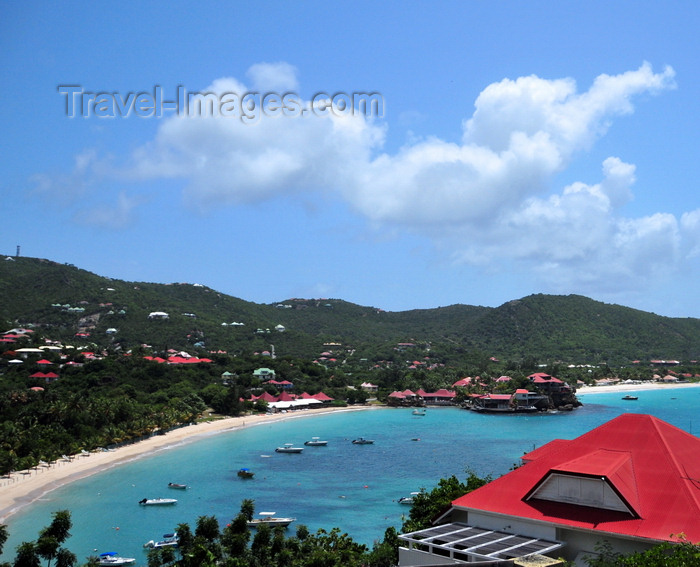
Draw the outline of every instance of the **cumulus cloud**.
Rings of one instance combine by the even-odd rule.
[[[251,203],[313,191],[336,194],[375,225],[422,234],[432,239],[440,250],[451,250],[453,261],[488,266],[503,260],[529,267],[545,284],[565,291],[597,286],[623,289],[673,267],[679,258],[700,255],[700,211],[686,213],[679,221],[672,215],[659,213],[640,218],[625,218],[624,206],[632,200],[636,167],[615,156],[604,159],[600,182],[579,181],[553,192],[552,179],[609,130],[615,117],[633,112],[633,97],[675,88],[673,68],[667,67],[656,74],[646,62],[637,69],[616,75],[601,75],[582,93],[572,78],[550,80],[534,76],[503,80],[488,86],[476,97],[473,114],[462,122],[462,136],[457,142],[431,138],[413,141],[393,154],[383,150],[387,124],[359,113],[313,112],[312,101],[298,99],[294,115],[245,115],[246,107],[239,107],[240,117],[181,114],[161,121],[156,138],[132,154],[127,176],[137,180],[169,178],[183,180],[185,201],[204,212],[213,207]],[[297,69],[284,62],[253,65],[247,74],[250,86],[234,78],[219,78],[205,90],[222,100],[227,93],[286,92],[298,88]]]

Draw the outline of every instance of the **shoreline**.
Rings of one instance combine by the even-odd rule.
[[[155,435],[147,439],[111,450],[74,455],[68,460],[60,459],[50,464],[38,466],[30,470],[16,471],[5,477],[0,478],[0,524],[5,523],[9,517],[54,490],[71,483],[115,467],[149,456],[154,453],[187,444],[209,436],[263,424],[340,412],[369,410],[374,406],[347,407],[314,409],[283,414],[279,413],[228,417],[181,427],[169,431],[163,435]]]
[[[621,392],[671,390],[683,389],[687,388],[700,387],[700,383],[694,382],[668,383],[652,382],[644,382],[637,384],[618,384],[602,386],[584,386],[577,389],[575,395],[581,395],[607,393],[616,393]]]
[[[74,455],[68,460],[60,459],[50,464],[41,465],[29,470],[14,472],[0,479],[0,525],[13,515],[54,490],[79,480],[124,464],[149,456],[154,453],[194,442],[201,438],[263,424],[341,412],[370,410],[378,406],[350,406],[335,408],[321,408],[289,413],[261,414],[222,418],[181,427],[113,450]],[[700,387],[700,383],[664,383],[650,382],[638,384],[619,384],[603,386],[585,386],[577,389],[576,396],[594,395],[604,393],[617,393],[680,389]]]

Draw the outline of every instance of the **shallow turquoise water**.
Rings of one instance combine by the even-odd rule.
[[[391,525],[399,527],[408,508],[395,500],[423,487],[430,489],[439,478],[454,475],[463,479],[468,468],[480,475],[501,476],[525,453],[555,438],[573,438],[625,412],[649,413],[693,434],[699,431],[700,388],[638,392],[639,401],[623,401],[619,393],[581,395],[584,406],[572,412],[530,415],[485,415],[454,408],[429,408],[425,417],[413,416],[410,409],[387,409],[340,413],[277,422],[219,434],[121,466],[57,490],[8,520],[10,535],[3,560],[14,556],[14,549],[22,540],[35,539],[39,529],[49,523],[52,512],[61,509],[71,509],[74,525],[68,546],[81,560],[96,551],[113,551],[138,558],[141,565],[146,565],[142,544],[173,530],[178,523],[188,522],[193,528],[199,515],[215,515],[222,526],[238,512],[242,498],[254,498],[257,511],[275,511],[280,515],[297,517],[296,524],[305,523],[312,531],[337,526],[360,542],[370,545]],[[277,454],[273,448],[287,442],[301,444],[315,435],[330,441],[327,447],[307,447],[302,454]],[[139,507],[138,501],[144,498],[173,497],[179,500],[175,507]],[[236,470],[247,466],[257,473],[252,481],[237,478]],[[376,440],[374,445],[358,446],[350,442],[359,435]],[[192,488],[186,491],[167,489],[167,482],[186,483]]]

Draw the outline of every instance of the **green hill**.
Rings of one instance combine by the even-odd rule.
[[[626,364],[634,360],[665,359],[694,360],[700,357],[700,319],[665,317],[621,306],[605,304],[580,296],[533,295],[493,308],[457,305],[433,309],[388,312],[335,299],[291,299],[268,305],[249,302],[197,284],[130,282],[103,277],[72,266],[41,259],[19,257],[0,261],[0,327],[34,326],[53,338],[78,344],[132,348],[145,343],[160,351],[168,348],[209,351],[223,350],[233,354],[258,352],[274,348],[277,354],[313,358],[328,350],[335,356],[369,361],[430,354],[431,358],[455,364],[476,353],[504,360],[534,359],[545,362]],[[166,312],[168,319],[148,319],[151,312]],[[405,344],[396,354],[399,342],[416,344],[416,355]]]

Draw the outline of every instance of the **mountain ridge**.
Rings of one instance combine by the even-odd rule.
[[[104,277],[74,266],[36,258],[20,257],[0,261],[0,323],[8,327],[35,324],[63,341],[78,339],[76,332],[90,333],[85,342],[101,347],[131,348],[147,343],[155,348],[199,349],[243,353],[268,350],[273,346],[282,355],[317,358],[327,344],[340,344],[369,360],[394,357],[398,343],[417,343],[432,356],[453,363],[478,353],[503,359],[520,360],[527,357],[549,361],[558,360],[573,363],[626,363],[657,358],[690,360],[700,358],[700,318],[670,318],[619,305],[599,302],[584,296],[533,294],[492,308],[458,303],[443,307],[392,312],[339,299],[289,299],[264,305],[233,297],[200,284],[133,282]],[[159,310],[170,314],[167,320],[149,320],[148,314]]]

